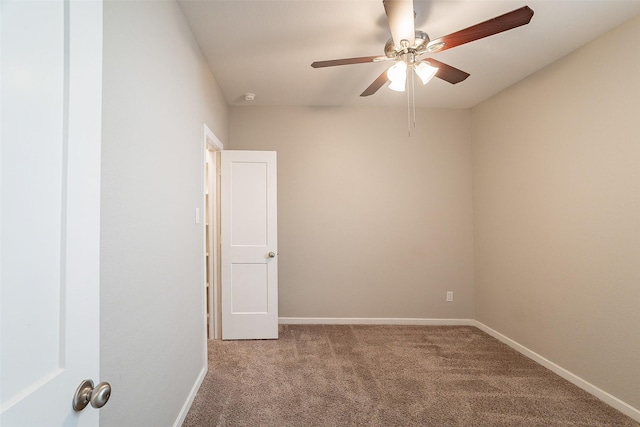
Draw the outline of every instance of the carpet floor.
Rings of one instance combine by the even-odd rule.
[[[275,427],[298,426],[434,426],[626,426],[640,427],[636,422],[475,327],[457,326],[280,325],[279,340],[251,341],[209,341],[209,370],[182,427],[237,426]]]

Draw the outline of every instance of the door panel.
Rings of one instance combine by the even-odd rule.
[[[231,294],[231,314],[249,314],[253,313],[266,314],[268,311],[268,268],[267,264],[238,263],[231,264],[231,281],[232,285]]]
[[[231,215],[233,219],[231,223],[231,231],[232,247],[238,247],[255,246],[262,247],[266,246],[268,240],[267,215],[267,163],[251,162],[232,162],[231,167],[231,177],[242,177],[242,179],[235,179],[231,181],[233,198]]]
[[[222,339],[255,339],[278,338],[277,278],[277,193],[276,152],[237,151],[221,151],[221,232],[222,312]]]
[[[5,43],[2,47],[3,103],[10,100],[10,105],[2,106],[3,143],[2,148],[2,237],[2,272],[3,284],[7,281],[29,284],[29,286],[12,287],[10,292],[2,292],[2,404],[9,402],[25,391],[55,375],[61,364],[60,349],[65,327],[60,298],[64,288],[60,227],[62,221],[63,183],[62,133],[64,62],[62,41],[64,33],[63,4],[57,3],[19,5],[2,3],[2,40],[21,33],[24,22],[11,18],[21,8],[42,26],[39,30],[56,36],[42,40],[21,36],[21,43]],[[48,141],[35,148],[29,143],[14,143],[8,139],[19,133],[23,141]],[[34,56],[24,59],[20,52],[22,50],[37,52]],[[22,352],[4,352],[5,348],[22,348]],[[33,268],[36,250],[38,254],[38,268]],[[40,126],[28,126],[34,117]],[[22,58],[10,65],[6,59]],[[42,181],[40,174],[51,178]],[[3,322],[6,315],[12,322]],[[45,55],[47,51],[60,54]],[[28,370],[22,368],[26,363]]]
[[[52,1],[1,1],[0,8],[2,83],[1,176],[1,229],[2,241],[0,302],[1,306],[1,368],[0,423],[3,427],[58,426],[94,427],[98,425],[97,410],[75,413],[70,406],[74,392],[84,378],[98,379],[100,142],[102,43],[102,2],[66,2]]]

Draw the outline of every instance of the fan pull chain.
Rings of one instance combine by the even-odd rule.
[[[406,91],[407,92],[408,120],[408,136],[411,137],[411,132],[412,126],[415,130],[416,123],[415,100],[415,77],[412,66],[407,66],[407,85],[409,86]]]
[[[412,89],[411,87],[412,95],[412,100],[413,120],[413,127],[415,130],[416,122],[415,101],[415,72],[413,71],[413,67],[412,65],[411,79],[411,83]]]
[[[411,94],[409,89],[406,90],[407,96],[407,101],[408,111],[407,109],[408,115],[407,114],[408,121],[408,136],[411,137]],[[411,68],[407,67],[407,74],[408,76],[413,74],[414,73],[410,73],[410,69]],[[407,84],[409,83],[408,81]]]

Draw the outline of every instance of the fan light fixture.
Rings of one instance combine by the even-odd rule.
[[[415,52],[410,51],[398,57],[397,62],[387,70],[386,76],[389,81],[389,89],[399,92],[407,91],[408,121],[409,136],[411,136],[411,128],[415,126],[415,75],[418,76],[424,85],[430,81],[438,72],[438,68],[433,66],[427,61],[420,61],[416,62],[416,57]],[[409,90],[407,90],[407,80],[409,80]]]
[[[404,92],[406,88],[407,73],[408,67],[406,61],[400,61],[388,69],[387,76],[390,81],[389,88],[392,90],[400,92]],[[418,64],[412,64],[411,67],[422,81],[423,85],[429,82],[434,77],[438,70],[438,68],[432,66],[425,62],[421,62]]]

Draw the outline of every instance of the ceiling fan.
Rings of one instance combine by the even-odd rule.
[[[415,30],[413,0],[382,0],[392,37],[386,42],[384,50],[385,56],[371,56],[312,62],[311,67],[316,68],[394,60],[395,64],[381,74],[360,96],[369,96],[377,92],[387,81],[391,82],[388,88],[398,91],[405,91],[407,76],[413,77],[412,69],[425,84],[434,76],[453,84],[459,83],[467,78],[470,74],[432,58],[420,59],[423,54],[434,54],[470,42],[509,30],[529,23],[533,15],[533,10],[526,6],[432,41],[424,31]]]

